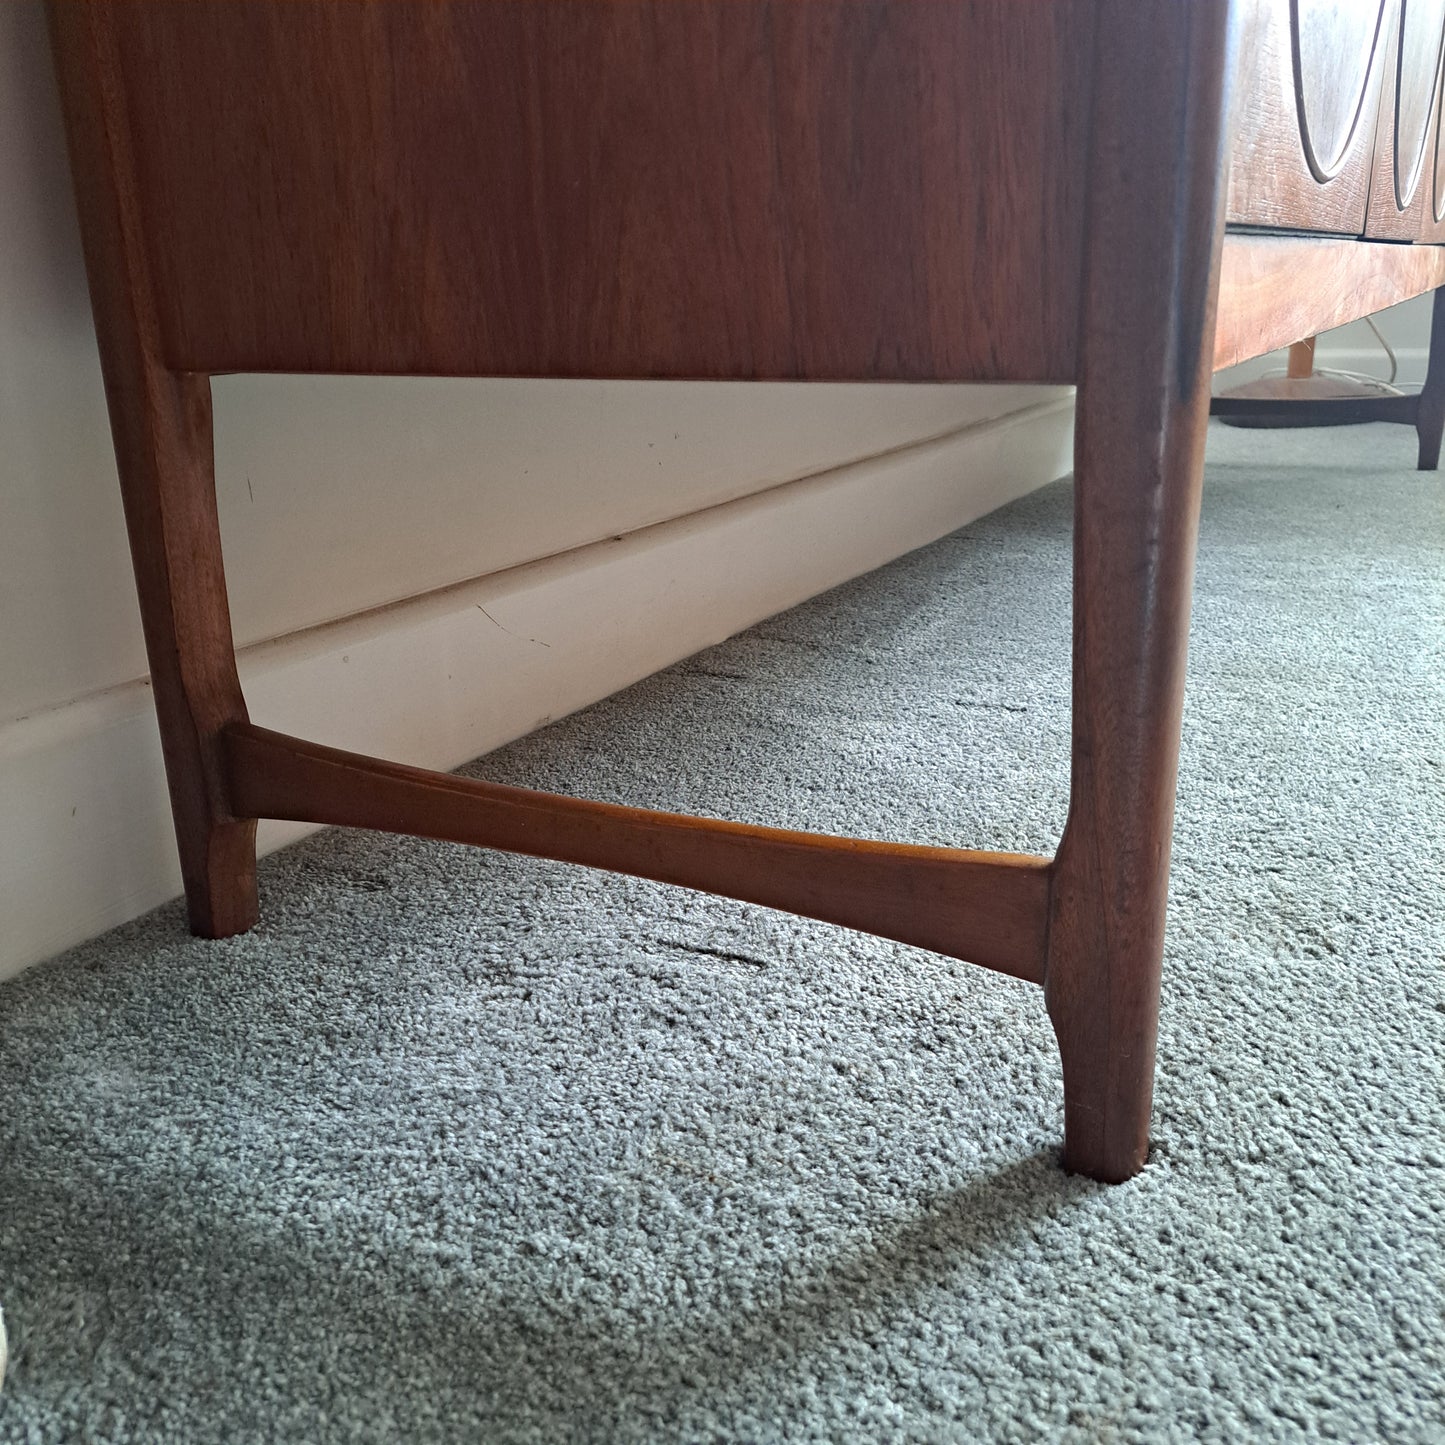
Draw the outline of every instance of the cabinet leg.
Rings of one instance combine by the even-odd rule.
[[[1202,369],[1194,396],[1184,397],[1143,436],[1120,424],[1120,402],[1110,387],[1080,391],[1076,472],[1073,750],[1070,812],[1054,868],[1045,993],[1063,1064],[1066,1168],[1109,1182],[1125,1180],[1144,1166],[1148,1151],[1166,902],[1191,590],[1201,488],[1208,373]]]
[[[144,407],[125,378],[108,386],[118,465],[191,929],[205,937],[222,937],[246,930],[256,921],[255,821],[231,815],[218,734],[229,723],[247,721],[235,665],[215,499],[209,378],[172,374],[147,365],[143,370]]]
[[[1445,432],[1445,287],[1435,290],[1427,374],[1419,398],[1416,420],[1418,443],[1418,470],[1436,470],[1438,466],[1443,432]]]
[[[208,376],[173,372],[165,363],[150,277],[125,127],[109,124],[107,91],[114,86],[115,42],[101,5],[51,6],[70,154],[100,357],[191,926],[196,933],[216,937],[243,931],[256,919],[255,820],[235,817],[229,805],[221,729],[248,720],[235,665],[214,489],[211,394]]]
[[[1064,1066],[1066,1168],[1116,1183],[1136,1173],[1147,1160],[1167,886],[1189,617],[1208,410],[1222,212],[1222,147],[1227,14],[1223,5],[1102,0],[1101,10],[1128,44],[1098,44],[1076,416],[1072,769],[1070,810],[1052,877],[1045,996]]]

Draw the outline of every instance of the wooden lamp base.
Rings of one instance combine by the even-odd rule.
[[[1420,395],[1399,393],[1385,384],[1321,375],[1313,371],[1315,337],[1291,345],[1287,375],[1244,383],[1212,398],[1210,415],[1228,425],[1245,428],[1292,428],[1352,425],[1383,421],[1415,426],[1420,436],[1420,469],[1433,469],[1438,460],[1439,438],[1433,415],[1422,415]]]
[[[1214,399],[1213,412],[1224,424],[1244,428],[1286,428],[1360,424],[1375,420],[1413,420],[1413,409],[1408,417],[1402,414],[1407,408],[1386,406],[1383,415],[1378,404],[1412,400],[1385,384],[1317,374],[1305,376],[1261,378],[1227,390]],[[1239,400],[1277,404],[1264,408],[1236,411],[1226,404]]]

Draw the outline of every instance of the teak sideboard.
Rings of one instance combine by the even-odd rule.
[[[1041,985],[1063,1058],[1066,1166],[1107,1181],[1127,1179],[1146,1161],[1188,620],[1211,371],[1445,284],[1445,223],[1439,81],[1445,0],[797,0],[52,0],[52,27],[97,330],[192,928],[211,937],[247,929],[257,917],[255,826],[261,816],[389,830],[572,861],[733,896],[915,944]],[[586,377],[1077,383],[1071,802],[1057,856],[1048,858],[818,836],[610,805],[432,774],[269,731],[249,720],[235,666],[214,494],[210,375],[235,371]],[[1423,459],[1433,465],[1445,412],[1438,346],[1417,418]]]

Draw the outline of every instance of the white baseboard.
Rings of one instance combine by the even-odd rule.
[[[452,768],[831,587],[914,549],[1067,472],[1072,464],[1073,401],[1065,398],[577,550],[244,650],[239,666],[254,721],[329,744],[435,768]],[[0,727],[0,978],[139,915],[181,891],[160,754],[147,682],[138,681]],[[262,823],[260,848],[267,852],[311,830],[301,825]]]

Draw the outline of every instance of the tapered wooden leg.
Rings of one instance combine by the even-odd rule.
[[[1129,34],[1131,44],[1099,46],[1076,431],[1073,750],[1070,812],[1054,869],[1045,990],[1062,1057],[1065,1095],[1065,1165],[1111,1183],[1133,1175],[1147,1158],[1165,909],[1189,612],[1209,391],[1224,168],[1220,149],[1226,51],[1224,7],[1207,0],[1182,7],[1174,0],[1105,0],[1103,36]]]
[[[247,719],[236,671],[216,511],[209,377],[175,373],[167,368],[134,195],[119,178],[132,174],[125,127],[106,124],[104,97],[115,76],[114,38],[100,21],[103,7],[55,5],[48,14],[64,43],[57,46],[68,139],[98,343],[191,925],[198,934],[221,936],[247,929],[257,917],[253,820],[236,819],[229,808],[220,732]]]
[[[1445,287],[1435,290],[1427,374],[1419,398],[1416,419],[1418,443],[1418,470],[1434,470],[1438,468],[1442,437],[1445,427]]]
[[[215,499],[209,378],[173,374],[151,365],[127,371],[123,357],[103,356],[115,447],[190,924],[199,936],[222,937],[246,930],[256,921],[255,819],[236,819],[229,808],[221,729],[247,718],[235,665]]]
[[[111,393],[112,422],[139,599],[191,929],[204,937],[222,937],[246,930],[256,921],[255,819],[235,819],[229,807],[220,738],[223,727],[248,719],[235,666],[214,490],[211,402],[208,377],[157,372],[150,378],[141,415],[127,387]]]

